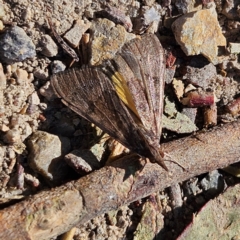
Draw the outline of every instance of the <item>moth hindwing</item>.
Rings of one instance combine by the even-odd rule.
[[[93,123],[114,138],[131,150],[144,157],[148,157],[151,162],[156,162],[167,170],[163,160],[161,152],[159,150],[159,139],[161,134],[164,88],[165,59],[163,49],[158,39],[155,35],[145,35],[140,39],[136,38],[125,44],[112,60],[111,59],[105,67],[84,67],[80,69],[71,69],[57,74],[52,77],[51,82],[54,90],[58,96],[62,98],[62,102],[84,118]]]

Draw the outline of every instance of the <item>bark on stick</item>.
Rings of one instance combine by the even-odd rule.
[[[218,127],[206,132],[200,132],[195,135],[167,143],[162,145],[161,150],[171,156],[171,161],[167,161],[166,164],[170,172],[167,172],[156,164],[147,163],[143,169],[138,156],[134,155],[129,156],[114,162],[114,166],[105,167],[82,178],[77,181],[71,182],[60,187],[50,190],[41,192],[21,202],[0,211],[0,239],[38,239],[47,239],[58,235],[68,230],[75,225],[83,223],[99,215],[144,197],[169,186],[205,172],[224,167],[240,160],[240,121],[238,121]]]

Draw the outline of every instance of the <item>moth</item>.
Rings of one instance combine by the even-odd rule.
[[[164,154],[159,150],[159,144],[162,126],[162,119],[164,88],[165,62],[164,51],[157,37],[153,34],[142,35],[141,39],[136,38],[125,44],[112,60],[107,61],[103,66],[95,67],[86,66],[79,69],[70,69],[52,76],[51,80],[51,84],[58,97],[62,98],[62,102],[82,117],[93,123],[132,151],[143,157],[148,158],[152,163],[157,163],[168,171],[163,159]]]

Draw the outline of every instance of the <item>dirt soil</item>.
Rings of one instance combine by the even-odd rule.
[[[0,0],[0,126],[0,208],[4,209],[43,190],[47,190],[77,179],[105,166],[110,155],[126,155],[130,151],[119,145],[101,130],[72,111],[57,98],[50,85],[51,76],[56,73],[73,67],[80,68],[84,65],[100,65],[107,59],[113,58],[116,53],[127,42],[144,34],[156,34],[161,42],[165,52],[166,62],[165,92],[163,100],[165,105],[162,123],[163,128],[161,142],[167,142],[194,134],[199,131],[236,120],[240,112],[240,73],[239,55],[240,51],[239,33],[240,19],[238,7],[234,1],[166,1],[157,1],[153,0],[133,1],[114,0],[104,1],[86,0],[62,1]],[[216,197],[228,187],[238,183],[238,178],[222,170],[215,170],[174,185],[143,199],[97,217],[81,225],[77,225],[64,235],[57,236],[51,239],[160,239],[176,239],[192,220],[193,215],[211,199]],[[191,40],[190,34],[184,35],[183,31],[185,21],[191,31],[197,25],[201,30],[194,29],[200,36],[206,28],[213,28],[219,33],[200,37],[198,39],[210,38],[209,42],[199,44]],[[206,18],[201,20],[200,26],[195,12],[208,11],[207,16],[217,20],[209,25]],[[178,22],[177,28],[172,27],[173,22],[182,16],[189,16]],[[203,47],[208,44],[214,48],[206,51]],[[145,216],[156,216],[151,221]],[[143,231],[144,220],[148,230]],[[185,37],[190,43],[183,42]],[[19,240],[21,235],[14,238]],[[237,164],[234,171],[238,171]],[[50,239],[48,235],[43,239]]]

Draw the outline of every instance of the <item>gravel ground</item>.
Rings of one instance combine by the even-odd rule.
[[[63,184],[104,166],[110,153],[112,141],[102,131],[83,119],[61,103],[52,90],[49,79],[51,75],[71,67],[79,68],[85,64],[98,65],[113,57],[124,44],[138,35],[153,33],[157,34],[165,50],[167,66],[162,142],[188,135],[204,128],[210,128],[218,124],[233,121],[239,117],[240,67],[238,56],[240,52],[239,33],[240,15],[237,3],[233,1],[204,1],[176,0],[172,2],[166,0],[160,1],[149,0],[137,1],[110,0],[106,2],[90,0],[80,1],[57,1],[0,0],[0,102],[0,196],[2,208],[41,190]],[[220,170],[196,177],[127,206],[122,207],[117,211],[110,212],[91,220],[83,226],[76,226],[66,239],[155,239],[176,239],[191,221],[192,217],[208,200],[216,196],[229,186],[238,182],[237,178]],[[144,236],[139,225],[152,205],[157,206],[152,213],[155,217],[155,230]]]

